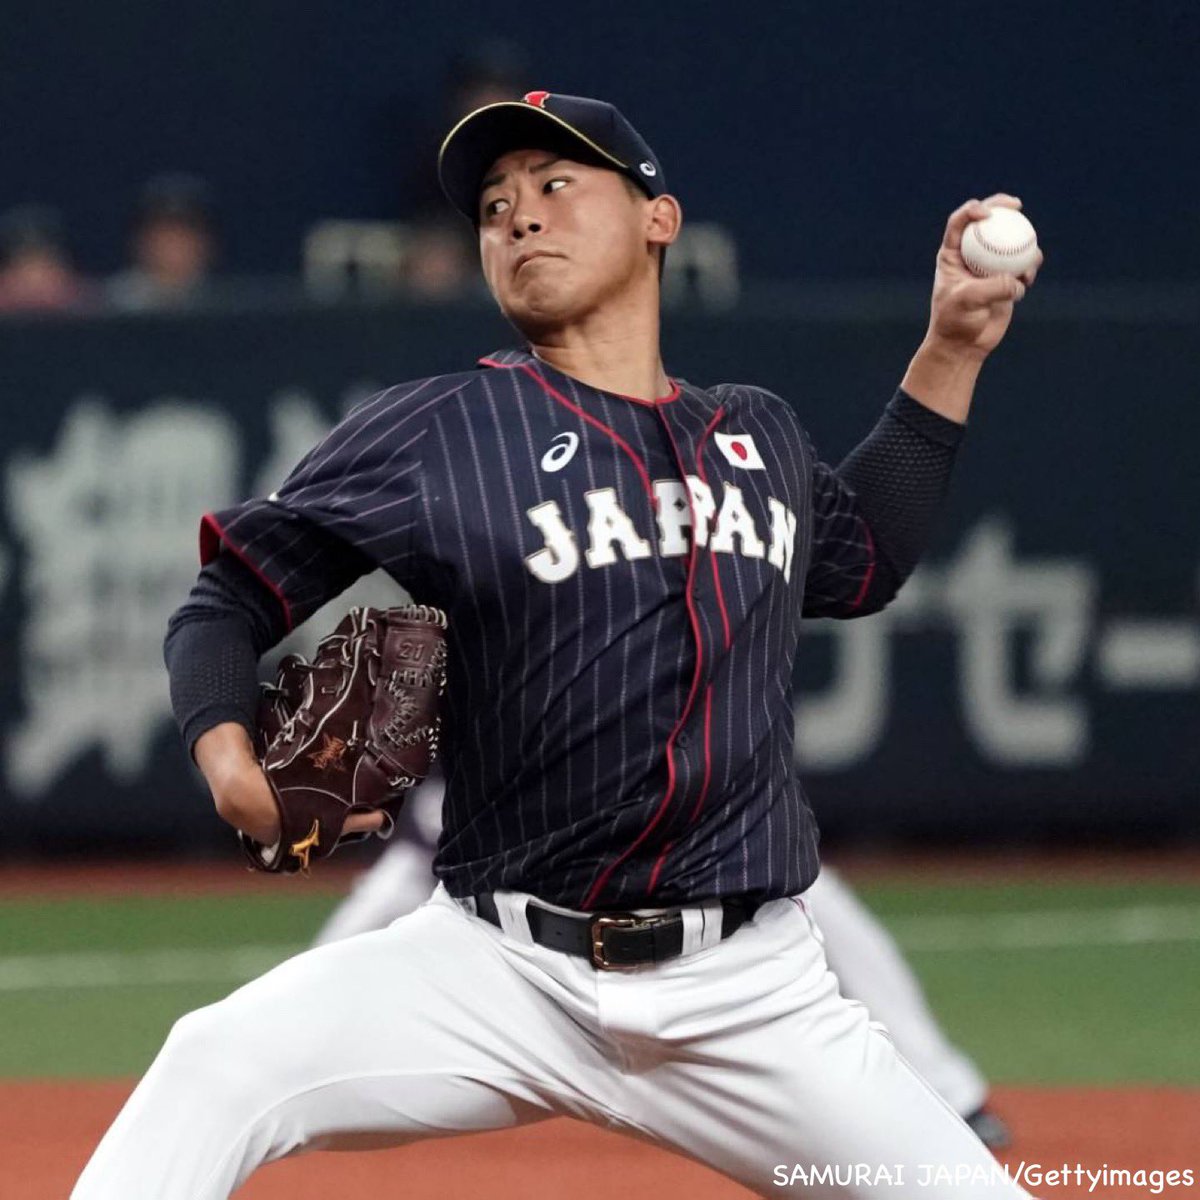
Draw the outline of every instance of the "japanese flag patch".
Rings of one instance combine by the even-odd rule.
[[[714,432],[714,438],[718,448],[727,461],[733,466],[745,469],[766,470],[765,465],[751,436],[745,433],[729,434]]]

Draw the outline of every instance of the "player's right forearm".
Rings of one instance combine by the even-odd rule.
[[[168,669],[172,707],[185,744],[194,757],[199,739],[217,726],[233,724],[248,739],[255,726],[259,690],[257,668],[258,658],[246,623],[233,614],[172,620],[164,646],[164,658]]]
[[[239,722],[223,722],[208,729],[196,739],[193,749],[193,757],[215,797],[224,794],[248,771],[259,769],[250,734]]]
[[[238,724],[249,736],[255,728],[258,702],[258,659],[286,633],[286,620],[274,595],[248,570],[229,555],[223,554],[202,570],[187,600],[170,619],[163,654],[168,669],[173,710],[188,750],[194,754],[197,740],[209,730],[224,723]]]
[[[218,816],[265,846],[272,846],[279,837],[279,813],[272,792],[255,753],[250,734],[238,722],[223,722],[202,733],[195,742],[194,758],[210,789]]]

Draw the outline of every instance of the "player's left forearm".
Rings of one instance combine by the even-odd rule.
[[[923,554],[943,504],[963,430],[962,423],[949,419],[903,389],[893,398],[872,431],[837,468],[837,476],[853,491],[858,511],[870,530],[876,561],[868,590],[858,608],[861,613],[878,611],[894,596]]]
[[[927,337],[912,359],[901,383],[902,389],[925,407],[945,418],[961,425],[966,423],[979,373],[985,357],[931,337]]]

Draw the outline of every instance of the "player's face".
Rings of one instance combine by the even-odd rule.
[[[494,163],[481,188],[479,233],[483,273],[505,316],[529,335],[577,322],[626,290],[634,280],[657,277],[657,249],[650,244],[650,202],[634,194],[617,172],[568,160],[541,149],[509,152]]]

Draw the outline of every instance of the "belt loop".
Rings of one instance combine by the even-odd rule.
[[[718,944],[722,938],[723,906],[719,900],[681,909],[683,932],[682,955],[686,956]]]
[[[508,891],[496,891],[492,893],[495,903],[503,932],[514,940],[527,945],[534,944],[526,911],[529,896],[524,893]]]

